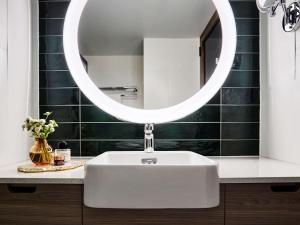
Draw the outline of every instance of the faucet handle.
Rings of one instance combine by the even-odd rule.
[[[152,133],[154,129],[154,124],[145,124],[145,126],[144,130],[145,134],[152,134]]]

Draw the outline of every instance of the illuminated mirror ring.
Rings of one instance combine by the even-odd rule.
[[[80,19],[88,0],[71,0],[65,19],[63,35],[64,50],[67,64],[74,80],[80,89],[90,101],[94,103],[98,107],[107,113],[123,121],[143,124],[150,123],[159,124],[174,121],[185,117],[196,111],[207,103],[211,99],[212,99],[222,86],[229,74],[231,69],[235,54],[236,46],[236,29],[234,17],[231,7],[228,0],[212,0],[218,12],[222,28],[222,48],[217,67],[209,80],[201,90],[188,99],[176,105],[167,108],[151,110],[147,110],[134,108],[123,105],[113,100],[107,96],[96,86],[87,73],[81,60],[80,55],[78,41],[78,34]]]

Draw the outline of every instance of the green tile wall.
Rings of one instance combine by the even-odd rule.
[[[235,61],[228,79],[214,98],[204,107],[188,117],[175,122],[156,126],[155,131],[155,145],[157,149],[165,151],[172,150],[190,150],[205,155],[223,156],[242,155],[259,155],[259,112],[260,108],[259,87],[259,15],[254,1],[235,1],[231,3],[237,23],[238,40]],[[121,150],[143,150],[143,126],[120,121],[105,113],[90,103],[80,91],[74,82],[68,70],[63,52],[62,33],[65,14],[69,3],[67,0],[39,0],[39,10],[40,20],[39,38],[40,66],[40,112],[53,111],[53,117],[58,121],[60,126],[55,134],[51,136],[49,142],[55,147],[58,141],[67,140],[74,156],[95,156],[106,151]]]

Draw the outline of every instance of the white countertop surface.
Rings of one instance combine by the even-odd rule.
[[[84,174],[84,168],[83,166],[75,169],[63,171],[53,172],[31,173],[26,173],[18,172],[17,169],[18,166],[30,163],[28,160],[27,162],[15,164],[13,165],[7,166],[0,168],[0,183],[33,183],[40,184],[38,183],[55,184],[83,184]]]
[[[269,183],[292,182],[300,182],[300,164],[295,164],[267,158],[261,157],[211,157],[211,159],[216,160],[219,164],[219,175],[221,183]]]
[[[221,183],[269,183],[292,182],[300,182],[300,165],[261,157],[211,157],[211,159],[216,160],[219,164],[219,174]],[[60,184],[83,184],[84,176],[84,167],[66,171],[41,173],[22,173],[17,171],[17,166],[24,164],[23,162],[18,164],[12,165],[0,168],[0,183],[37,183]]]

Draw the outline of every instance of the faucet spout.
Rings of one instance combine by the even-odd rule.
[[[145,128],[144,130],[145,134],[144,141],[144,151],[147,153],[153,153],[154,151],[154,137],[153,132],[154,128],[154,124],[145,124]]]

